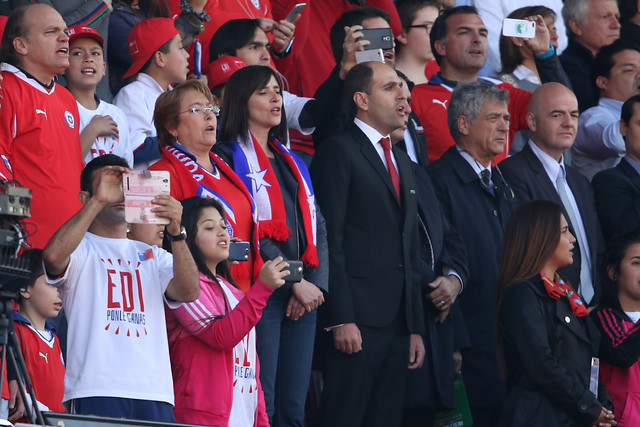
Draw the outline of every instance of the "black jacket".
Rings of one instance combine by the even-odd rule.
[[[500,424],[506,427],[556,427],[590,426],[598,417],[603,406],[611,410],[614,406],[601,383],[598,389],[598,399],[589,389],[592,356],[597,358],[600,339],[600,334],[588,315],[580,318],[574,316],[566,296],[556,300],[548,296],[540,275],[513,285],[505,291],[499,311],[499,330],[502,338],[507,375],[508,395],[503,408]]]

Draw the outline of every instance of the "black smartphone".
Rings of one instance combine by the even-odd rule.
[[[292,282],[300,282],[303,277],[303,261],[297,261],[289,260],[285,261],[290,265],[287,269],[289,273],[284,279],[285,281]]]
[[[380,49],[386,50],[393,49],[393,36],[391,28],[380,28],[376,29],[364,29],[360,31],[363,33],[363,39],[370,41],[369,45],[364,47],[365,50]]]
[[[229,248],[229,260],[234,261],[248,261],[250,253],[250,246],[249,242],[243,241],[238,242],[236,241],[231,241]]]

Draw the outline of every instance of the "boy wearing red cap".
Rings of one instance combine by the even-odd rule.
[[[129,127],[132,144],[134,148],[134,164],[154,162],[160,155],[157,146],[156,131],[153,121],[153,114],[156,100],[160,94],[170,89],[172,84],[181,82],[186,80],[188,69],[187,54],[183,47],[179,31],[175,28],[173,20],[168,18],[152,18],[140,22],[133,28],[128,39],[132,65],[122,78],[126,79],[138,73],[136,80],[120,90],[114,99],[114,104],[124,111],[129,121]]]
[[[82,26],[71,26],[69,30],[70,65],[65,72],[65,77],[69,91],[73,94],[77,102],[80,115],[80,131],[82,146],[82,154],[86,163],[98,156],[105,154],[114,154],[124,158],[133,167],[133,149],[130,143],[128,121],[123,111],[114,105],[99,99],[96,94],[96,87],[105,75],[106,67],[103,48],[104,44],[103,37],[90,27]]]

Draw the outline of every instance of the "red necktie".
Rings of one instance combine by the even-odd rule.
[[[387,163],[388,169],[392,182],[397,194],[399,201],[401,198],[400,187],[399,176],[397,171],[392,160],[390,148],[390,142],[389,138],[383,138],[379,141],[383,148],[385,157]]]

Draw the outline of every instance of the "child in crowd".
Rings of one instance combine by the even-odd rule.
[[[590,315],[600,330],[602,339],[600,345],[601,369],[600,377],[613,402],[615,416],[619,427],[640,425],[640,293],[638,289],[638,281],[640,274],[640,234],[632,232],[612,239],[609,243],[605,254],[606,278],[604,276],[603,301]]]
[[[126,114],[129,120],[129,129],[134,150],[134,164],[146,163],[150,164],[161,157],[157,145],[156,131],[153,121],[153,114],[156,100],[160,94],[168,90],[172,84],[186,81],[188,69],[188,55],[183,47],[182,40],[173,20],[168,18],[151,18],[140,22],[134,27],[129,36],[129,49],[132,60],[132,64],[122,79],[126,79],[138,73],[136,80],[122,88],[114,99],[114,104],[122,109]]]
[[[182,304],[177,308],[165,306],[175,395],[175,419],[179,422],[235,427],[257,426],[268,427],[269,421],[265,411],[264,397],[259,378],[255,327],[271,294],[285,283],[284,278],[288,273],[288,265],[281,257],[265,262],[261,269],[259,278],[245,295],[239,290],[230,274],[228,262],[230,241],[222,205],[217,200],[192,197],[182,201],[183,209],[182,222],[187,234],[186,241],[200,272],[200,294],[196,301]]]
[[[42,410],[50,410],[56,412],[65,412],[62,402],[64,391],[64,382],[65,368],[59,341],[46,319],[56,317],[62,308],[62,302],[58,289],[47,283],[44,274],[42,263],[42,250],[34,249],[22,255],[30,258],[30,278],[25,290],[20,292],[19,311],[13,311],[14,328],[27,369],[32,381],[35,394]]]
[[[104,38],[91,27],[81,26],[72,26],[69,30],[69,66],[65,72],[65,77],[69,91],[73,94],[77,102],[80,116],[80,127],[82,147],[82,154],[86,164],[95,157],[105,154],[115,154],[125,159],[129,165],[133,167],[133,149],[130,142],[128,123],[124,112],[114,105],[99,99],[96,94],[96,87],[105,75],[106,65],[104,58]]]

